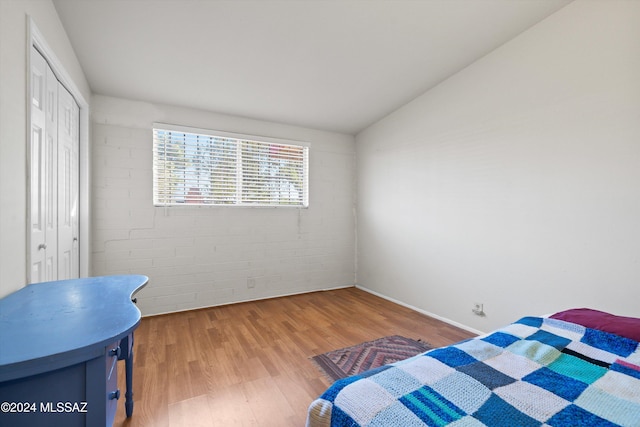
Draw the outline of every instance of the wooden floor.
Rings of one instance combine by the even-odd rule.
[[[472,334],[390,302],[355,288],[347,288],[144,318],[135,334],[134,361],[134,413],[132,418],[125,419],[123,398],[118,404],[115,426],[179,427],[216,426],[304,426],[307,406],[329,386],[329,382],[311,361],[309,357],[329,351],[394,334],[425,341],[435,346],[447,345],[472,336]],[[119,365],[119,383],[124,392],[124,364]]]

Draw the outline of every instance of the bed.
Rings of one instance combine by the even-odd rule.
[[[618,316],[590,309],[572,309],[546,317],[525,317],[499,330],[446,347],[430,350],[415,357],[337,381],[309,406],[307,418],[307,427],[370,426],[400,427],[423,426],[479,427],[484,426],[554,426],[640,426],[640,319]]]

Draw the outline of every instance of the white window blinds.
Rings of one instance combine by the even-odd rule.
[[[308,146],[277,140],[237,135],[218,132],[156,124],[153,131],[153,187],[154,205],[161,206],[192,204],[205,205],[286,206],[308,207]]]

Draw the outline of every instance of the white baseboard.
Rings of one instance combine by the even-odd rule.
[[[211,304],[167,311],[161,311],[144,314],[140,317],[146,318],[144,317],[164,316],[164,315],[212,308],[236,304],[279,298],[310,293],[328,291],[354,287],[356,285],[351,284],[347,285],[339,285],[334,287],[311,290],[296,291],[289,293],[276,294],[268,296],[264,296],[253,298],[228,301],[217,304]]]
[[[408,308],[415,311],[428,316],[444,322],[451,325],[475,334],[478,335],[484,335],[485,332],[478,330],[444,317],[435,314],[403,302],[379,293],[356,283],[356,288],[372,294],[389,301]]]

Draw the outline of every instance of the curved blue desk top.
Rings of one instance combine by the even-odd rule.
[[[56,281],[28,285],[0,300],[0,382],[11,380],[54,370],[97,357],[104,353],[104,347],[126,336],[138,326],[141,316],[139,309],[132,303],[131,298],[134,293],[147,284],[148,277],[140,275],[120,275]]]

